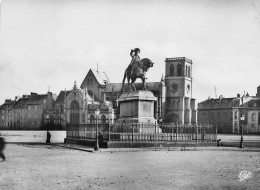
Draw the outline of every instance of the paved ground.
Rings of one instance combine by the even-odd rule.
[[[5,152],[7,157],[7,162],[0,162],[0,189],[57,189],[257,189],[260,185],[260,148],[246,148],[245,149],[220,147],[206,148],[191,149],[187,151],[181,151],[177,148],[171,149],[173,151],[167,151],[167,149],[145,149],[145,151],[138,149],[103,149],[99,152],[88,152],[65,148],[55,145],[25,145],[8,144]],[[239,182],[239,173],[246,170],[251,172],[251,177]]]

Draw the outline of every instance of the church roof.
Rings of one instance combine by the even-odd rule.
[[[82,83],[80,87],[81,87],[82,90],[84,87],[84,86],[82,85],[87,84],[88,75],[91,73],[93,74],[97,81],[100,85],[105,85],[105,81],[109,81],[109,80],[105,74],[104,72],[94,71],[91,69],[90,69]]]
[[[101,71],[101,73],[98,71],[92,71],[99,84],[104,85],[105,85],[105,82],[103,81],[108,81],[108,80],[107,76],[103,73]]]
[[[55,102],[56,103],[64,103],[65,91],[60,91],[60,92]],[[69,95],[71,91],[66,91],[66,97]]]

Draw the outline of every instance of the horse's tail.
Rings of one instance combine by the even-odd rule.
[[[126,77],[127,73],[127,69],[126,69],[124,74],[124,78],[123,78],[121,91],[123,92],[124,84]]]

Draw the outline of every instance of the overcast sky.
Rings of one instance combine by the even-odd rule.
[[[124,70],[130,62],[130,49],[137,47],[141,49],[140,58],[149,57],[155,64],[147,74],[148,82],[158,82],[165,71],[165,58],[178,57],[186,57],[193,60],[193,97],[199,101],[205,100],[210,96],[215,98],[215,86],[218,96],[233,97],[238,93],[249,92],[250,95],[255,95],[260,82],[260,0],[220,0],[216,1],[174,0],[170,1],[164,0],[126,0],[122,1],[114,0],[2,0],[1,5],[0,77],[0,104],[4,103],[5,99],[33,92],[46,93],[50,86],[50,91],[57,94],[64,89],[70,90],[73,86],[75,79],[79,87],[90,68],[97,69],[97,62],[101,71],[105,71],[111,82],[122,82]]]

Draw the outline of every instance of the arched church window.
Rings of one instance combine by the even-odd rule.
[[[94,124],[95,119],[94,115],[90,115],[90,123],[93,124]]]
[[[190,65],[188,68],[188,77],[191,77],[190,69]]]
[[[174,76],[174,65],[171,65],[170,68],[170,76]]]
[[[177,109],[181,108],[180,107],[180,100],[178,100],[177,103]]]
[[[103,115],[101,117],[101,123],[106,123],[106,117],[107,116]]]
[[[181,76],[181,65],[179,63],[177,71],[177,76]]]
[[[70,123],[73,124],[79,124],[79,120],[80,116],[79,117],[80,110],[79,112],[80,107],[77,101],[72,101],[70,107]]]
[[[176,108],[175,107],[175,100],[172,100],[172,109]]]
[[[186,64],[185,75],[186,76],[188,76],[188,68]]]

